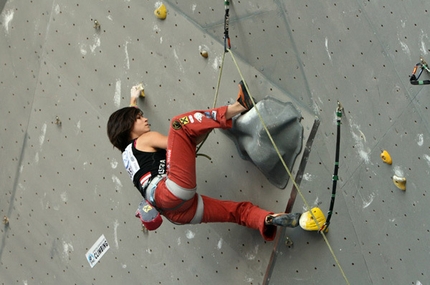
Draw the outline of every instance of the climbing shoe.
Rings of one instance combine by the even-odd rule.
[[[252,101],[249,95],[245,86],[245,82],[241,81],[239,83],[239,92],[237,100],[246,110],[249,110],[254,106]]]
[[[310,231],[319,231],[324,225],[326,221],[326,219],[322,211],[318,207],[314,207],[309,211],[306,212],[301,215],[299,222],[300,226],[303,230]]]
[[[299,213],[279,213],[277,214],[271,214],[267,216],[266,215],[265,223],[268,225],[272,225],[285,227],[289,227],[293,228],[298,226],[299,225],[299,221],[301,214]]]

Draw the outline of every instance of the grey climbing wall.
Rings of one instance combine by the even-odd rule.
[[[344,107],[338,192],[331,226],[325,241],[320,234],[291,229],[280,231],[275,242],[264,242],[256,231],[232,224],[177,226],[166,222],[155,232],[143,233],[134,212],[141,198],[123,170],[120,154],[108,143],[105,127],[108,116],[117,108],[128,105],[130,86],[143,81],[146,97],[138,103],[156,130],[166,133],[171,116],[193,109],[205,109],[213,105],[221,62],[223,70],[217,106],[235,99],[240,76],[230,55],[226,54],[223,62],[223,28],[224,6],[221,1],[165,1],[169,13],[164,21],[155,17],[154,10],[162,2],[128,0],[118,1],[10,0],[0,2],[0,86],[2,101],[0,105],[0,216],[9,220],[0,226],[0,284],[361,284],[429,284],[429,227],[426,217],[430,204],[426,186],[430,169],[429,86],[410,86],[409,75],[421,56],[430,60],[428,21],[430,5],[427,1],[265,1],[230,1],[230,34],[233,53],[254,97],[258,100],[268,95],[294,104],[303,116],[305,147],[291,170],[307,203],[328,210],[331,189],[336,128],[335,110],[338,99]],[[199,192],[216,198],[251,201],[273,211],[285,211],[288,201],[292,211],[304,211],[305,204],[300,195],[290,198],[293,186],[290,182],[284,190],[276,189],[251,163],[241,159],[232,141],[220,132],[213,132],[200,152],[212,158],[198,157]],[[103,234],[110,246],[92,269],[85,255]],[[407,178],[407,191],[401,191],[390,181],[394,174]],[[382,149],[388,150],[393,158],[393,165],[384,164],[379,156]],[[208,51],[208,58],[200,57],[200,50]],[[100,23],[100,29],[94,28],[94,19]]]

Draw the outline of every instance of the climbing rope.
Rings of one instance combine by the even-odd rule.
[[[420,62],[417,63],[414,68],[412,74],[410,78],[410,83],[413,85],[425,85],[430,84],[430,80],[424,80],[420,81],[418,80],[422,74],[425,69],[428,72],[430,72],[430,70],[427,63],[421,58],[420,57]],[[419,72],[417,76],[415,75],[417,71],[420,68]]]

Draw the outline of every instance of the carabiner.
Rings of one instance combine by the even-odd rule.
[[[430,80],[424,80],[420,81],[418,80],[422,74],[425,69],[428,72],[430,72],[430,70],[426,61],[421,57],[420,60],[414,67],[412,74],[410,78],[410,83],[413,85],[425,85],[430,84]],[[419,71],[417,75],[416,74],[417,70],[418,71],[419,68]]]

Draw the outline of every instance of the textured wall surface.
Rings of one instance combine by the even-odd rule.
[[[155,17],[156,1],[0,0],[0,88],[2,100],[0,106],[0,217],[8,217],[9,223],[0,225],[0,284],[346,284],[429,284],[429,246],[430,226],[426,218],[430,204],[427,185],[430,168],[430,86],[410,86],[409,76],[420,57],[429,60],[430,40],[428,26],[430,2],[422,0],[365,1],[355,0],[318,2],[305,0],[230,1],[230,27],[231,49],[254,98],[260,100],[268,95],[295,105],[303,116],[305,145],[292,170],[303,196],[311,206],[318,205],[325,211],[329,208],[336,137],[335,110],[339,99],[345,109],[342,121],[341,149],[338,191],[327,243],[320,234],[291,229],[279,231],[275,242],[265,242],[257,232],[234,224],[174,225],[166,221],[156,232],[144,233],[134,213],[141,198],[123,169],[120,153],[112,148],[106,136],[106,121],[113,111],[128,104],[130,86],[143,81],[146,97],[138,103],[156,130],[166,133],[171,116],[190,110],[212,108],[221,64],[223,69],[217,106],[235,99],[240,75],[229,53],[223,59],[224,5],[221,1],[165,1],[169,13],[164,21]],[[232,141],[219,131],[214,131],[200,151],[212,158],[198,157],[198,192],[215,198],[250,201],[272,211],[285,211],[293,187],[290,182],[284,190],[276,188],[250,163],[241,159]],[[102,234],[111,246],[95,267],[90,267],[84,255]],[[397,189],[390,178],[395,174],[407,178],[407,191]],[[392,154],[393,165],[384,164],[379,155],[384,148]],[[305,211],[304,201],[298,195],[291,211]],[[200,56],[201,49],[209,52],[208,59]],[[100,29],[94,29],[94,19],[100,23]],[[293,246],[286,246],[286,239],[293,241]],[[421,77],[430,79],[426,71]]]

